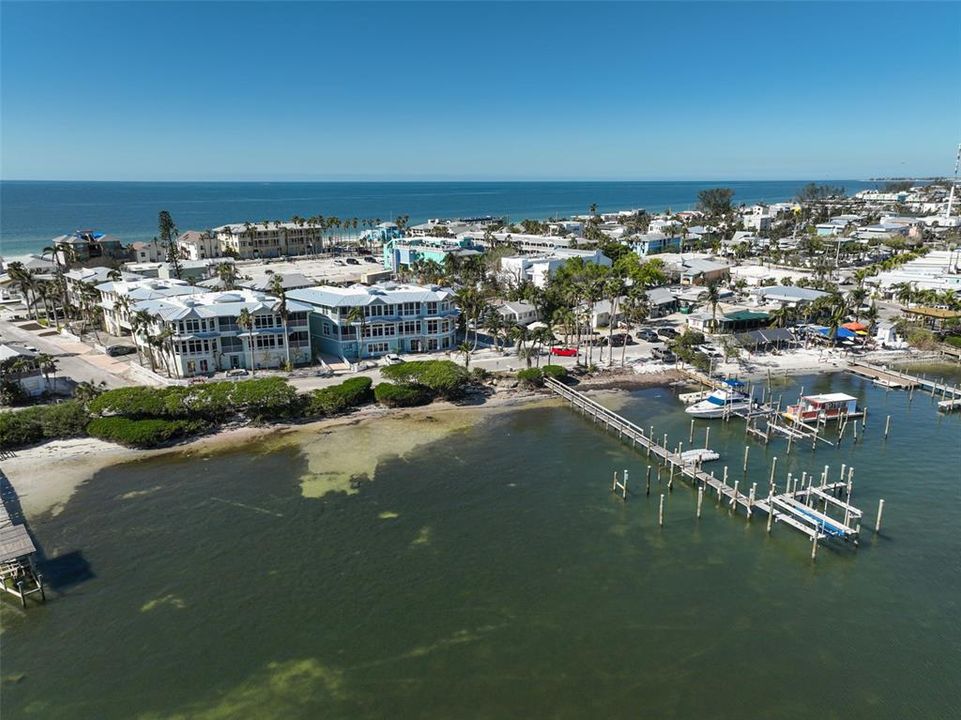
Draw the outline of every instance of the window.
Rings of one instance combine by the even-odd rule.
[[[426,302],[426,314],[433,315],[437,314],[437,310],[438,302]]]
[[[369,343],[367,346],[369,354],[381,354],[389,352],[389,343],[385,342],[376,342],[374,343]]]
[[[427,334],[437,334],[439,326],[439,321],[435,320],[427,320]]]
[[[323,325],[322,334],[326,336],[330,336],[332,334],[331,331],[331,327],[330,323],[324,321]]]
[[[275,316],[271,314],[266,314],[262,315],[256,315],[254,318],[254,328],[268,328],[275,327],[279,324],[275,321]]]
[[[420,333],[420,321],[404,321],[402,325],[402,333],[405,335],[412,335]]]
[[[414,302],[407,302],[402,305],[401,314],[405,316],[414,316],[418,314],[420,310],[419,305],[421,304]]]

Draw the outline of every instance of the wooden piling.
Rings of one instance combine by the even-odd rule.
[[[648,464],[646,472],[646,490],[645,494],[649,496],[650,492],[651,482],[651,466]]]
[[[706,449],[710,448],[709,447],[710,427],[709,426],[705,428],[705,441],[704,448]]]
[[[748,465],[749,452],[750,446],[746,445],[744,450],[743,467],[743,471],[745,474],[747,473]]]
[[[664,502],[665,496],[662,492],[660,495],[659,510],[659,526],[663,527]]]
[[[704,491],[703,485],[698,487],[697,496],[696,517],[699,518],[701,517]]]
[[[884,506],[884,499],[880,499],[879,501],[876,520],[875,527],[875,532],[878,533],[880,532],[881,522]]]
[[[737,500],[739,481],[735,479],[731,501],[731,506],[736,513],[737,507]]]
[[[776,470],[777,460],[777,456],[774,456],[772,460],[769,483],[772,485],[774,484],[774,479]]]
[[[886,418],[883,436],[885,440],[888,438],[889,433],[891,416],[887,414]]]
[[[767,525],[766,529],[768,534],[772,534],[774,516],[773,499],[773,485],[769,485],[769,493],[767,502],[768,512]]]
[[[694,434],[695,425],[695,421],[693,418],[690,423],[689,443],[693,446]]]

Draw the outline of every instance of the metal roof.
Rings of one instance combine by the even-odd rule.
[[[454,294],[451,289],[438,286],[422,286],[391,283],[382,283],[372,286],[355,284],[345,288],[330,286],[321,286],[294,290],[287,293],[288,298],[315,306],[332,307],[351,307],[371,305],[376,303],[389,304],[408,302],[437,302],[451,299]]]

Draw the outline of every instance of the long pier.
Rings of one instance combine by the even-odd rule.
[[[719,480],[713,472],[705,472],[699,463],[684,463],[681,443],[675,450],[668,447],[666,433],[660,443],[655,436],[653,425],[647,432],[639,426],[561,382],[548,378],[544,384],[550,391],[564,399],[574,408],[624,441],[630,441],[632,448],[643,450],[649,459],[652,455],[670,471],[669,490],[676,472],[681,478],[688,478],[699,491],[698,515],[700,511],[700,499],[704,491],[713,491],[720,502],[727,503],[736,513],[739,507],[744,509],[749,521],[757,510],[768,515],[768,532],[776,521],[787,525],[807,536],[812,542],[812,558],[816,556],[817,543],[831,537],[858,542],[862,512],[850,503],[853,468],[849,472],[846,482],[843,476],[839,482],[829,484],[827,465],[817,482],[813,474],[794,479],[789,473],[783,492],[775,485],[776,457],[773,462],[766,495],[758,496],[757,483],[753,483],[747,493],[741,491],[739,480],[729,485],[727,467]],[[837,520],[827,514],[829,504],[833,508],[841,507],[844,511],[844,520]],[[615,478],[614,488],[621,486],[626,497],[626,478],[620,485]],[[839,493],[844,494],[844,501],[834,496]],[[816,507],[819,502],[824,506],[820,512]],[[648,488],[650,479],[650,466],[648,466]],[[746,474],[747,458],[746,451],[744,467]]]
[[[853,373],[872,379],[876,382],[887,387],[908,389],[919,387],[930,392],[934,397],[939,395],[944,399],[961,399],[961,387],[949,385],[942,380],[936,381],[923,376],[917,376],[859,360],[849,363],[848,370]]]

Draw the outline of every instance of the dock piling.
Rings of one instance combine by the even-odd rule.
[[[704,491],[703,485],[698,487],[697,496],[696,517],[699,519],[701,516]]]
[[[690,423],[689,443],[693,445],[694,435],[695,424],[695,420],[693,418]]]
[[[885,441],[888,437],[890,426],[891,416],[887,414],[886,418],[883,437],[884,437]]]
[[[880,533],[881,521],[885,502],[884,499],[879,499],[876,521],[875,526],[875,533]]]
[[[663,527],[664,502],[665,496],[662,492],[660,495],[659,510],[658,522],[660,527]]]

